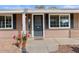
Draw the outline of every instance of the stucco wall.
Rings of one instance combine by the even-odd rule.
[[[45,33],[45,37],[48,38],[68,38],[69,36],[69,30],[46,30]]]
[[[67,29],[48,29],[48,27],[45,31],[45,37],[48,38],[70,38],[68,37],[75,38],[79,38],[79,13],[75,13],[74,15],[73,13],[73,18],[74,22],[73,25],[74,23],[73,28],[69,29],[65,30]],[[46,24],[46,26],[47,26],[47,25]]]
[[[1,30],[0,28],[0,39],[12,39],[13,34],[14,35],[17,35],[19,30],[23,29],[21,28],[22,26],[22,18],[21,14],[16,14],[16,29],[3,29]]]
[[[74,28],[79,28],[79,13],[75,13],[74,16]]]
[[[74,16],[74,28],[70,29],[71,30],[67,29],[48,29],[48,27],[45,28],[45,38],[70,38],[68,37],[75,38],[79,38],[79,14],[75,13]],[[21,31],[22,29],[22,15],[21,14],[17,14],[16,17],[16,29],[6,30],[0,30],[0,39],[7,38],[11,38],[11,40],[13,35],[17,35],[19,30]],[[28,18],[26,18],[26,26],[27,28],[26,29],[28,30],[28,24],[27,26],[28,22],[27,24],[28,20]],[[32,14],[28,14],[26,15],[27,17],[30,16],[31,18],[32,21]],[[32,25],[30,30],[31,32],[32,30],[31,31],[32,27]],[[45,26],[47,26],[46,23]],[[45,20],[47,20],[46,18]],[[32,22],[30,23],[32,24]]]
[[[79,13],[75,13],[74,16],[74,28],[71,29],[71,38],[79,38]]]
[[[22,14],[16,14],[16,30],[21,31],[22,29]]]
[[[29,31],[31,35],[32,33],[32,14],[26,14],[26,31]],[[30,31],[28,28],[28,21],[30,18]]]
[[[18,31],[16,30],[0,30],[0,39],[12,39],[13,36],[18,34]]]
[[[71,38],[79,38],[79,29],[71,29]]]

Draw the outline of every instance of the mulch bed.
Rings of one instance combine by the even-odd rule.
[[[79,53],[79,45],[59,45],[59,48],[57,52],[55,53]]]

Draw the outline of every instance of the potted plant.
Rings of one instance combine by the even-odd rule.
[[[13,36],[13,39],[16,39],[16,41],[15,45],[18,47],[20,47],[25,48],[26,46],[27,39],[31,36],[30,35],[28,31],[26,35],[23,33],[22,35],[21,32],[20,33],[19,31],[18,36]]]
[[[26,46],[27,40],[30,36],[29,32],[27,32],[26,35],[23,35],[22,40],[22,48],[25,48]]]
[[[20,31],[16,37],[14,34],[13,39],[16,40],[14,44],[18,47],[20,47],[22,38],[22,35]]]
[[[28,37],[24,36],[22,38],[22,48],[25,48],[26,46],[27,38]]]

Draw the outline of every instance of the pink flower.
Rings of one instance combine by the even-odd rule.
[[[22,35],[21,36],[21,31],[18,35],[18,38],[21,39]]]
[[[13,39],[17,38],[15,37],[17,36],[13,35]]]
[[[30,37],[30,33],[29,32],[26,34],[26,38],[29,38]]]

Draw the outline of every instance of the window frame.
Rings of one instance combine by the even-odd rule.
[[[11,14],[4,14],[0,15],[0,16],[4,16],[5,18],[5,28],[0,28],[1,29],[13,29],[13,15]],[[6,16],[10,16],[11,18],[11,27],[6,27]]]
[[[49,29],[70,29],[70,14],[49,14],[49,20],[48,23],[49,21],[48,27],[49,25]],[[59,17],[59,27],[51,27],[50,24],[50,19],[51,21],[50,16],[53,15],[58,15]],[[69,26],[67,27],[61,27],[60,24],[60,19],[61,21],[60,16],[62,16],[63,15],[68,15],[69,17]]]

